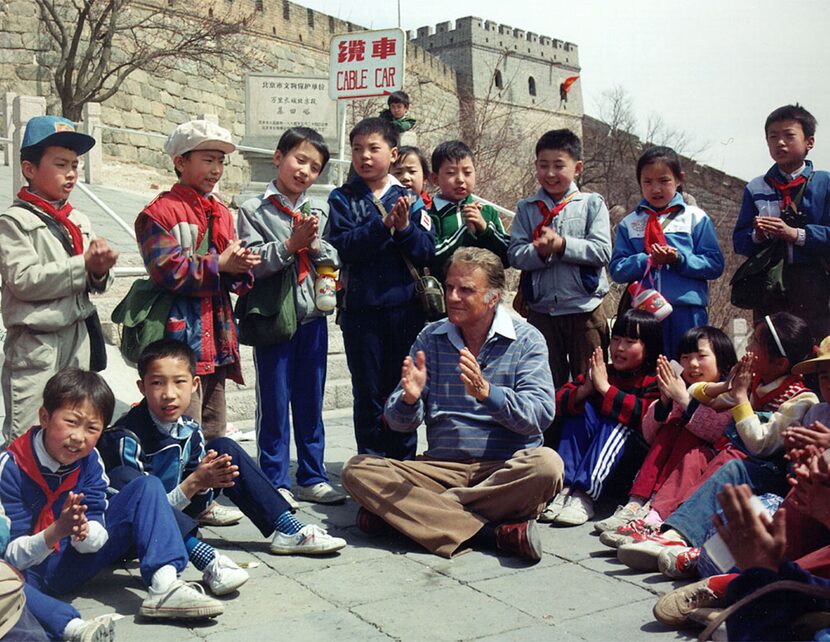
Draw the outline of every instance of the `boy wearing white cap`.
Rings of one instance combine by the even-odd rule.
[[[22,188],[9,208],[0,215],[0,276],[2,280],[2,314],[7,333],[4,345],[5,360],[2,371],[2,386],[5,408],[3,431],[7,444],[38,422],[38,412],[46,382],[58,370],[68,367],[92,368],[87,320],[97,322],[96,310],[89,298],[89,292],[103,292],[112,280],[109,272],[119,253],[108,246],[106,240],[95,238],[88,218],[72,208],[67,200],[78,179],[78,158],[94,146],[95,139],[76,131],[74,122],[55,116],[38,116],[28,122],[21,147],[21,170],[29,185]]]
[[[229,292],[244,294],[253,283],[252,268],[260,262],[259,255],[246,250],[234,235],[234,222],[228,209],[212,191],[223,174],[226,155],[236,150],[229,131],[207,120],[193,120],[178,126],[168,138],[165,149],[171,158],[179,181],[171,189],[158,195],[137,217],[135,227],[138,244],[151,280],[175,296],[166,324],[165,336],[182,341],[195,352],[201,385],[184,413],[200,423],[207,439],[224,436],[226,427],[225,379],[242,383],[239,351]]]

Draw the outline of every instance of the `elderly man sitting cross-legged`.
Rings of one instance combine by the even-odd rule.
[[[506,279],[500,259],[486,249],[459,248],[449,260],[446,284],[448,319],[428,325],[419,335],[403,364],[401,382],[386,403],[385,416],[393,431],[414,431],[425,421],[428,450],[414,461],[402,461],[361,454],[348,461],[342,473],[342,483],[361,507],[357,525],[365,531],[379,530],[388,524],[437,555],[449,557],[466,550],[472,544],[482,544],[535,561],[541,558],[542,548],[535,520],[546,503],[562,486],[563,464],[556,452],[542,446],[542,432],[554,418],[555,400],[545,341],[534,327],[509,315],[499,304]]]

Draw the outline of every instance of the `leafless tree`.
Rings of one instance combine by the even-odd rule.
[[[102,102],[113,96],[127,77],[138,69],[153,73],[160,73],[181,67],[183,62],[192,64],[197,69],[217,70],[221,60],[227,59],[250,64],[250,52],[243,51],[229,40],[243,31],[252,21],[254,13],[242,14],[232,8],[222,17],[213,17],[211,8],[206,16],[176,11],[166,0],[150,3],[131,0],[35,0],[40,12],[41,21],[57,55],[53,66],[55,88],[60,100],[63,115],[72,120],[80,119],[83,105],[89,102]]]

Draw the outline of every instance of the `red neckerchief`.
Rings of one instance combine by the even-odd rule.
[[[297,251],[298,269],[298,283],[302,283],[310,273],[310,260],[308,254],[308,248],[302,248]],[[273,194],[268,197],[272,205],[279,211],[291,217],[294,222],[298,221],[302,216],[300,212],[296,212],[285,206],[280,202],[276,195]]]
[[[420,195],[421,198],[424,203],[426,208],[429,209],[432,207],[432,196],[425,192],[421,192]]]
[[[34,205],[57,220],[67,230],[70,235],[75,255],[83,254],[83,237],[80,228],[68,218],[73,209],[71,205],[68,201],[58,210],[48,201],[34,194],[25,188],[21,188],[16,197],[23,201]]]
[[[60,495],[73,489],[77,483],[80,471],[80,466],[68,474],[54,491],[50,489],[41,471],[32,447],[32,438],[31,431],[15,439],[9,446],[7,450],[14,455],[14,460],[18,467],[38,486],[45,496],[45,504],[34,525],[33,534],[39,533],[55,522],[53,507]],[[55,544],[55,551],[59,550],[60,542]]]
[[[533,239],[539,238],[543,229],[551,224],[556,217],[565,207],[568,203],[578,192],[574,191],[558,203],[554,205],[553,209],[549,210],[545,202],[541,199],[536,201],[536,204],[542,217],[541,221],[534,230],[533,235]]]
[[[800,392],[807,389],[804,385],[801,375],[790,375],[776,388],[759,398],[756,398],[758,385],[760,385],[760,381],[756,379],[753,384],[750,396],[752,400],[752,406],[754,410],[766,410],[777,411],[783,401],[779,401],[776,405],[772,403],[784,392],[795,385],[796,389],[790,397],[794,396]]]
[[[660,216],[674,214],[682,209],[682,205],[675,205],[671,207],[657,211],[645,206],[642,208],[648,215],[648,219],[645,226],[644,247],[646,253],[650,253],[652,246],[655,245],[666,246],[667,242],[664,231],[659,220]]]
[[[792,198],[791,194],[792,190],[806,183],[807,178],[803,175],[801,175],[797,178],[784,184],[777,181],[768,175],[767,180],[777,191],[781,193],[781,210],[783,211],[787,210],[792,202]]]

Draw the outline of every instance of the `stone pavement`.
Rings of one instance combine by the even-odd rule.
[[[301,503],[300,519],[323,525],[350,545],[338,554],[319,558],[270,555],[267,541],[247,519],[232,527],[203,529],[203,538],[239,563],[255,563],[248,583],[225,600],[226,612],[217,619],[194,624],[153,623],[134,617],[145,592],[135,562],[100,574],[82,592],[67,597],[86,617],[115,612],[124,616],[116,622],[117,640],[234,642],[274,638],[308,640],[354,639],[447,640],[485,639],[490,640],[692,640],[688,633],[665,630],[650,614],[657,595],[677,585],[661,576],[637,574],[625,568],[598,542],[589,525],[565,530],[542,525],[545,556],[534,565],[487,551],[473,551],[449,560],[433,556],[401,537],[367,538],[354,525],[356,505],[350,501],[340,507]],[[326,463],[335,485],[344,462],[355,453],[350,412],[326,413]],[[104,375],[118,396],[118,413],[140,398],[134,384],[135,372],[123,363],[114,348],[110,347],[110,366]],[[196,581],[201,575],[189,566],[184,578]],[[248,452],[254,453],[253,441],[244,441]]]

